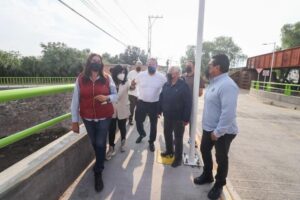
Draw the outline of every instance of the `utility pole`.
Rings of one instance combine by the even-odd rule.
[[[159,15],[153,16],[154,15],[149,15],[148,18],[148,58],[152,57],[151,56],[151,51],[152,35],[152,27],[154,23],[157,20],[155,19],[160,19],[164,17],[162,16],[157,16]]]
[[[191,118],[192,122],[191,123],[191,136],[190,149],[189,154],[184,153],[184,163],[185,165],[194,166],[200,166],[200,158],[195,153],[195,139],[197,128],[197,121],[198,101],[199,87],[195,86],[199,86],[201,73],[201,64],[202,50],[203,44],[202,46],[203,38],[204,19],[205,5],[205,0],[199,0],[198,17],[198,21],[197,42],[196,51],[195,62],[196,60],[195,66],[194,79],[193,98],[192,114]]]

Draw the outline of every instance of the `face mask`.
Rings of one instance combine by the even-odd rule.
[[[171,73],[167,73],[167,80],[170,82],[172,79],[172,74]]]
[[[209,72],[209,68],[206,68],[205,71],[205,77],[209,80],[210,77]]]
[[[189,73],[193,72],[192,71],[192,67],[191,66],[187,66],[186,68],[186,72]]]
[[[102,64],[98,63],[92,63],[91,62],[90,67],[92,71],[97,71],[97,72],[102,70],[103,66]]]
[[[141,71],[141,67],[136,67],[136,71],[139,72]]]
[[[150,66],[148,66],[148,71],[150,74],[154,74],[156,71],[156,67]]]
[[[125,74],[121,73],[122,74],[118,74],[117,77],[120,81],[123,81],[125,77]]]

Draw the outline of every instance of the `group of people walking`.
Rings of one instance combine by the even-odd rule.
[[[161,157],[175,157],[171,167],[179,167],[182,162],[184,127],[190,124],[192,107],[192,97],[194,78],[194,61],[187,62],[186,73],[182,75],[180,67],[170,67],[166,76],[159,72],[157,60],[151,57],[147,62],[147,70],[142,71],[142,63],[138,61],[134,69],[128,73],[127,68],[120,65],[110,68],[110,75],[104,72],[104,67],[101,56],[97,54],[91,54],[88,58],[83,71],[78,77],[76,81],[71,105],[72,121],[72,130],[79,134],[79,120],[82,119],[95,152],[96,161],[94,169],[96,191],[100,192],[103,188],[102,172],[104,168],[104,160],[110,160],[115,154],[115,136],[118,125],[121,136],[121,152],[126,151],[126,124],[133,125],[135,120],[138,136],[135,143],[141,143],[146,136],[146,132],[144,128],[144,121],[148,115],[150,121],[149,148],[150,152],[155,152],[155,142],[157,134],[157,125],[158,119],[162,114],[164,118],[164,134],[166,149],[161,153]],[[204,170],[201,176],[194,179],[194,183],[199,185],[213,182],[211,149],[215,146],[218,166],[216,181],[208,196],[212,199],[219,197],[225,184],[228,171],[228,155],[230,144],[238,132],[235,119],[238,91],[237,86],[228,75],[229,63],[228,57],[222,53],[212,57],[207,73],[210,82],[206,91],[202,122],[203,131],[200,149],[204,163]],[[204,82],[200,80],[199,91],[199,96],[203,94]],[[109,148],[106,153],[106,146],[107,136],[109,141]]]

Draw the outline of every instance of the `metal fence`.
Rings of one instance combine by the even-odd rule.
[[[6,90],[0,91],[0,103],[2,103],[14,100],[29,98],[40,96],[60,93],[69,92],[73,90],[74,86],[74,84],[65,84],[67,85],[63,85],[49,86],[32,88],[20,89]],[[14,143],[31,135],[38,133],[43,130],[58,123],[71,117],[71,113],[68,113],[57,117],[50,120],[24,130],[0,139],[0,149],[6,146]]]
[[[252,81],[251,88],[253,88],[257,90],[262,90],[270,92],[280,93],[285,95],[288,96],[300,96],[300,85],[298,84],[292,84],[280,83],[268,82],[256,81]]]
[[[76,79],[76,77],[0,77],[0,85],[5,86],[10,86],[17,85],[21,86],[32,85],[52,85],[63,84],[74,83]]]

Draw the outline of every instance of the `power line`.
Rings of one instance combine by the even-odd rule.
[[[101,9],[109,18],[110,19],[117,25],[121,28],[122,28],[122,30],[126,32],[126,35],[129,35],[130,34],[127,29],[128,28],[122,25],[124,24],[119,23],[117,19],[113,17],[107,9],[101,4],[96,0],[94,0],[95,4],[95,7],[97,7]],[[144,37],[143,39],[145,39]],[[130,39],[131,41],[131,38]]]
[[[95,7],[93,3],[87,0],[81,0],[82,3],[92,12],[98,17],[101,19],[105,19],[106,21],[110,21],[109,20],[106,16],[102,15],[100,15],[101,11],[100,13],[99,10]],[[123,34],[119,28],[112,23],[108,23],[108,25],[115,29],[120,35],[122,35],[128,39],[128,37],[124,35]]]
[[[144,34],[134,21],[121,6],[118,2],[114,0],[113,2],[114,2],[123,13],[133,25],[145,38],[145,35]]]
[[[107,35],[119,43],[126,47],[129,46],[127,45],[123,42],[112,35],[103,29],[87,18],[78,12],[63,1],[61,0],[57,0],[69,9],[77,14],[87,21],[94,26]]]

